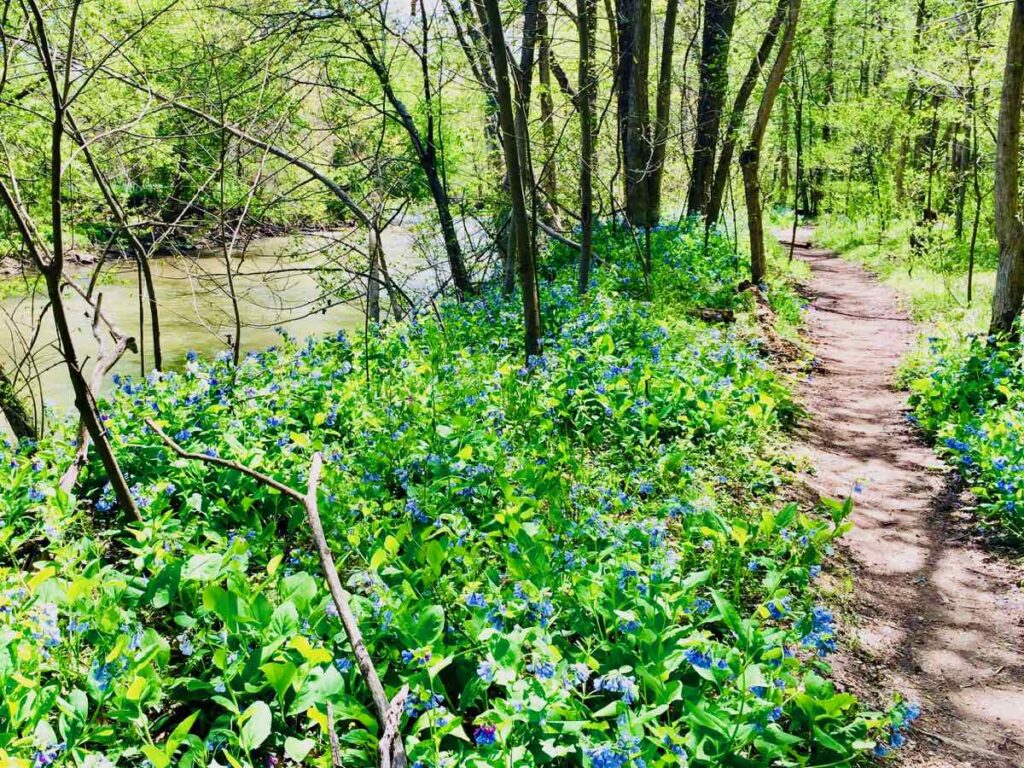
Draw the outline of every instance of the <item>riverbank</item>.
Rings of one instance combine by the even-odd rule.
[[[196,352],[212,357],[230,349],[241,327],[241,352],[258,351],[277,342],[277,328],[284,327],[298,337],[328,333],[339,328],[354,330],[365,324],[365,244],[359,236],[353,243],[352,232],[319,231],[311,234],[256,239],[233,258],[230,280],[223,254],[199,250],[188,256],[156,258],[150,263],[160,319],[165,366],[170,370],[180,369],[187,353]],[[18,387],[23,399],[39,414],[45,401],[61,412],[72,404],[72,391],[51,343],[56,339],[51,322],[36,322],[45,304],[38,281],[17,278],[10,283],[14,290],[4,291],[0,280],[0,307],[12,332],[0,341],[0,363],[34,378],[31,385]],[[114,373],[147,375],[152,369],[151,330],[146,298],[134,261],[117,260],[105,265],[96,291],[103,294],[104,313],[119,329],[140,341],[140,354],[125,354]],[[420,219],[408,217],[404,226],[396,224],[384,232],[381,241],[388,258],[390,275],[409,296],[431,295],[446,278],[446,264],[437,262],[424,245]],[[67,298],[73,337],[81,357],[96,357],[96,344],[85,302],[69,291]],[[67,277],[84,285],[92,279],[95,266],[68,265]],[[232,291],[238,299],[239,321],[236,325]],[[30,369],[23,368],[30,345],[33,352]]]

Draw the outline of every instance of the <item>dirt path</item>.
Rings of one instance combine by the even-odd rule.
[[[811,306],[806,319],[816,359],[816,368],[803,390],[803,400],[811,416],[801,433],[805,453],[817,472],[806,480],[820,494],[845,497],[857,483],[855,529],[845,537],[853,579],[852,619],[846,623],[844,649],[835,664],[839,680],[878,701],[896,689],[922,704],[923,715],[904,761],[912,766],[1024,766],[1024,594],[1020,589],[1022,574],[975,544],[953,478],[905,420],[905,398],[891,388],[894,369],[913,338],[914,329],[891,291],[855,265],[810,245],[812,230],[798,230],[796,256],[812,266]]]

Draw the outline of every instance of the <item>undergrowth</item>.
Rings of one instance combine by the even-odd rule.
[[[543,288],[544,355],[521,364],[519,308],[495,292],[367,337],[289,338],[235,366],[191,356],[184,372],[121,380],[101,410],[146,522],[137,525],[120,513],[96,466],[90,466],[75,499],[57,490],[57,479],[74,451],[71,421],[41,443],[7,447],[0,468],[0,766],[330,766],[329,732],[336,731],[344,765],[375,765],[378,723],[320,573],[301,510],[293,501],[232,469],[175,458],[144,422],[151,417],[188,450],[234,459],[300,489],[315,451],[326,456],[319,496],[326,532],[389,696],[408,684],[400,729],[413,766],[699,766],[842,765],[902,743],[914,706],[872,713],[830,683],[824,658],[836,645],[834,617],[815,600],[814,580],[848,522],[849,502],[820,517],[776,504],[779,431],[796,413],[788,391],[769,366],[741,294],[733,251],[715,234],[708,246],[684,227],[653,231],[651,280],[639,270],[634,239],[610,229],[600,232],[598,278],[585,299],[574,294],[569,255],[553,250]],[[714,328],[690,316],[689,307],[733,309],[738,321]],[[769,289],[780,317],[797,316],[800,301],[780,282]]]
[[[934,440],[940,453],[963,474],[978,499],[983,531],[1019,546],[1024,544],[1024,369],[1019,345],[994,338],[971,335],[929,339],[928,349],[910,360],[902,372],[902,380],[911,392],[910,401],[913,417]]]

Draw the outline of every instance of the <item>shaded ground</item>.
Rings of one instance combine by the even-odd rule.
[[[852,618],[846,622],[844,644],[835,666],[839,681],[882,703],[896,690],[921,703],[924,713],[903,763],[915,766],[1024,766],[1024,597],[1021,573],[977,544],[955,480],[905,420],[905,398],[891,387],[894,369],[913,337],[913,326],[899,306],[893,292],[857,266],[810,245],[813,230],[798,229],[796,257],[811,265],[811,307],[806,321],[817,363],[801,394],[811,417],[801,430],[803,450],[816,471],[806,482],[822,495],[846,496],[857,483],[855,529],[845,536],[853,579]]]

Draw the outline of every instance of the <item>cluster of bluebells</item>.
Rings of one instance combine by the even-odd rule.
[[[233,721],[225,695],[283,703],[273,707],[273,737],[294,735],[278,711],[325,711],[327,702],[360,713],[369,703],[321,580],[315,551],[293,536],[287,500],[218,465],[173,461],[143,420],[154,417],[179,444],[193,452],[254,462],[277,481],[304,488],[314,449],[325,457],[319,495],[324,528],[387,690],[409,686],[400,723],[415,768],[448,768],[514,759],[512,750],[579,749],[594,768],[643,768],[653,759],[685,764],[696,720],[658,697],[682,684],[735,730],[799,728],[778,688],[746,685],[715,585],[737,579],[736,614],[757,622],[770,574],[796,597],[775,599],[764,627],[775,646],[826,648],[834,641],[832,616],[816,612],[800,625],[807,565],[819,556],[809,524],[790,521],[791,533],[762,535],[754,524],[744,547],[728,534],[750,524],[749,507],[738,516],[723,491],[737,479],[764,478],[771,468],[722,465],[720,458],[759,448],[775,429],[789,398],[743,331],[707,329],[678,311],[682,301],[732,307],[734,275],[728,243],[681,226],[654,229],[660,296],[650,301],[630,247],[631,232],[607,248],[599,288],[580,301],[565,274],[543,287],[544,353],[520,360],[521,310],[495,289],[442,309],[445,324],[415,318],[354,344],[344,335],[299,343],[283,334],[279,347],[247,355],[239,364],[189,354],[183,371],[117,381],[107,422],[144,521],[127,543],[134,556],[111,566],[118,611],[154,614],[164,666],[158,671],[166,707],[177,707],[181,679],[207,697],[211,717]],[[75,614],[75,645],[95,643],[77,675],[98,706],[96,722],[109,723],[137,677],[111,650],[99,618]],[[80,496],[102,520],[119,512],[112,491],[90,473]],[[18,504],[50,505],[49,483],[39,473],[16,487]],[[65,651],[59,620],[43,612],[33,646]],[[204,736],[212,756],[238,753],[236,732],[217,728]],[[808,654],[786,652],[780,664],[798,687]],[[303,670],[278,693],[267,681],[290,666]],[[119,723],[116,739],[133,747],[140,736]],[[617,732],[610,734],[598,710],[615,711]],[[346,741],[353,752],[372,740],[352,731]],[[18,448],[15,471],[30,474],[28,454]],[[249,606],[255,620],[238,623],[233,610]],[[23,617],[6,614],[0,599],[0,620],[12,626]],[[759,750],[752,740],[735,748],[746,756]],[[586,724],[584,732],[557,730],[569,722]],[[139,618],[125,615],[133,642]],[[279,744],[259,756],[279,761]]]
[[[836,636],[835,620],[831,611],[821,606],[815,606],[812,611],[810,619],[810,625],[808,630],[801,640],[802,644],[815,650],[820,657],[836,651]]]
[[[930,339],[927,357],[908,376],[913,421],[935,437],[939,451],[969,480],[981,499],[980,511],[986,519],[983,525],[998,534],[1020,542],[1024,541],[1024,394],[1024,367],[1018,345],[991,337],[969,336],[964,338]]]
[[[921,711],[917,703],[905,702],[894,708],[889,717],[890,722],[882,736],[887,736],[887,740],[881,740],[877,742],[873,750],[874,755],[878,757],[885,757],[894,749],[900,748],[906,745],[910,726],[919,718]]]

